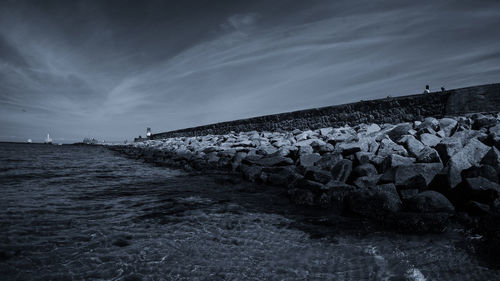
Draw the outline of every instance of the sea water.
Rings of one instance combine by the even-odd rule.
[[[500,280],[500,271],[480,262],[468,246],[466,237],[458,230],[450,229],[444,234],[412,235],[372,230],[363,219],[330,216],[326,219],[315,210],[297,208],[288,202],[286,190],[245,182],[217,175],[194,175],[129,159],[98,146],[63,146],[28,144],[0,144],[0,280]]]

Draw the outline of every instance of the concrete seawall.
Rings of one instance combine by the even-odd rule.
[[[159,139],[183,136],[200,136],[214,134],[226,134],[232,131],[238,132],[247,131],[283,131],[314,129],[329,127],[338,127],[346,125],[354,126],[363,123],[398,123],[419,120],[430,116],[438,118],[476,112],[495,112],[500,108],[500,83],[468,87],[427,94],[421,94],[373,100],[290,112],[230,121],[166,132],[153,134],[151,139]]]

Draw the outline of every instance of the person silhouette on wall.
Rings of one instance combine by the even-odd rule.
[[[424,91],[424,93],[430,93],[430,89],[429,85],[426,85],[426,87]]]

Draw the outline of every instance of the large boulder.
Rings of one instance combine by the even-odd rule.
[[[332,180],[325,185],[325,189],[328,189],[327,193],[329,200],[330,205],[336,209],[339,210],[344,210],[346,198],[353,192],[356,190],[354,186],[349,185],[342,182]]]
[[[496,167],[500,166],[500,152],[496,147],[492,147],[483,158],[480,163],[483,164],[490,165],[494,167]]]
[[[322,157],[317,161],[316,161],[314,165],[321,168],[322,169],[330,171],[339,161],[343,159],[342,155],[339,153],[334,152],[330,153],[326,153],[320,156]]]
[[[402,203],[396,190],[393,184],[387,184],[385,185],[381,185],[368,189],[360,189],[352,192],[347,196],[348,207],[349,211],[364,216],[383,220],[386,214],[400,211],[402,207]]]
[[[336,149],[342,152],[343,155],[350,155],[355,153],[359,151],[370,152],[374,153],[378,150],[379,145],[376,140],[375,137],[371,137],[362,136],[358,137],[353,141],[348,142],[348,141],[336,144]]]
[[[429,147],[426,147],[421,151],[417,157],[417,162],[424,163],[441,163],[441,159],[438,152],[434,149]]]
[[[397,154],[402,156],[406,156],[409,154],[403,146],[397,144],[390,139],[389,138],[385,138],[381,140],[379,149],[378,150],[377,155],[384,157],[393,154]]]
[[[400,139],[403,135],[408,135],[408,131],[412,129],[412,124],[410,123],[404,123],[398,125],[389,131],[388,130],[387,134],[391,140],[396,141]]]
[[[410,165],[404,165],[394,168],[393,177],[393,181],[397,186],[401,185],[405,185],[408,180],[419,175],[423,177],[427,185],[431,182],[436,175],[442,170],[443,166],[441,163],[415,163]],[[391,173],[389,171],[385,173]]]
[[[414,136],[409,135],[402,138],[401,142],[404,143],[410,156],[415,157],[415,158],[419,156],[422,150],[423,150],[427,147],[414,137]]]
[[[440,130],[444,131],[445,137],[449,137],[452,133],[453,131],[456,127],[458,123],[458,121],[454,119],[450,118],[443,118],[439,120],[439,124]]]
[[[241,164],[239,167],[239,168],[243,175],[245,179],[249,180],[250,181],[256,181],[260,179],[261,171],[262,173],[262,168],[257,166],[250,166],[245,164]]]
[[[299,163],[301,167],[306,168],[313,166],[314,166],[315,163],[321,159],[321,155],[318,153],[310,153],[312,154],[307,154],[301,155],[299,159]]]
[[[454,208],[450,201],[446,197],[440,193],[433,191],[424,191],[412,197],[405,202],[406,207],[409,211],[426,213],[431,212],[447,212],[451,213],[454,212]]]
[[[406,157],[396,154],[392,154],[386,157],[385,158],[383,164],[383,170],[384,172],[391,168],[394,168],[398,166],[405,165],[410,165],[416,162],[416,158]]]
[[[327,127],[329,128],[323,128],[319,129],[321,137],[322,136],[327,136],[331,131],[332,133],[333,129],[332,127]]]
[[[495,117],[491,116],[485,116],[481,114],[477,114],[473,116],[473,118],[474,122],[471,129],[478,130],[482,128],[487,128],[495,126],[497,123],[498,125],[498,121]]]
[[[369,188],[375,186],[379,182],[381,175],[370,175],[368,176],[363,176],[359,177],[353,182],[355,186],[356,186],[359,188]]]
[[[420,141],[425,145],[431,147],[433,147],[440,143],[442,139],[434,134],[425,133],[420,135]]]
[[[275,147],[270,145],[263,145],[257,148],[257,154],[263,155],[266,156],[277,152],[279,150]]]
[[[298,179],[299,179],[303,176],[299,175],[293,166],[286,166],[282,167],[263,168],[261,172],[266,174],[265,178],[266,178],[268,183],[273,185],[282,186],[287,186]]]
[[[355,154],[355,157],[357,161],[360,165],[369,163],[371,159],[372,159],[374,155],[372,153],[368,152],[364,152],[360,151]]]
[[[328,171],[324,170],[319,167],[315,166],[312,166],[307,168],[305,174],[305,178],[311,180],[325,184],[331,180],[332,180],[332,174]]]
[[[342,182],[346,182],[349,178],[351,174],[352,170],[352,161],[345,159],[341,159],[343,160],[338,161],[336,165],[332,168],[331,172],[333,179],[334,180]]]
[[[432,117],[426,117],[423,122],[422,122],[418,125],[417,129],[422,129],[429,128],[433,130],[437,130],[439,125],[439,121],[436,118]]]
[[[366,164],[359,165],[353,169],[353,175],[355,178],[359,177],[372,176],[377,175],[377,170],[375,166],[371,164],[368,163]]]
[[[474,166],[462,171],[461,175],[463,179],[464,178],[468,178],[483,177],[493,182],[499,183],[498,171],[493,166],[489,165],[481,165],[479,166]]]
[[[287,157],[279,156],[267,156],[269,157],[265,157],[258,159],[259,160],[253,162],[253,163],[258,165],[267,167],[276,166],[284,166],[291,165],[293,164],[293,160]]]
[[[310,191],[314,193],[322,193],[326,191],[327,191],[327,189],[324,184],[304,178],[301,178],[294,182],[292,187],[294,188],[305,189]]]
[[[474,201],[470,201],[466,203],[465,203],[463,207],[463,210],[469,214],[474,216],[478,216],[488,214],[490,210],[490,209],[489,205],[484,204]]]
[[[469,168],[473,166],[478,166],[481,161],[488,152],[491,149],[475,138],[470,140],[468,144],[461,150],[451,157],[447,164],[447,171],[448,171],[450,187],[453,188],[455,187],[462,181],[461,174],[462,171]]]
[[[448,137],[450,138],[445,138],[438,144],[437,144],[435,148],[437,152],[438,152],[443,163],[446,164],[451,157],[457,153],[463,148],[463,144],[461,139],[457,137]]]
[[[500,192],[500,185],[494,182],[490,181],[485,178],[481,177],[477,177],[475,178],[467,178],[459,185],[453,190],[452,197],[453,201],[460,205],[468,201],[478,201],[476,202],[492,205],[497,198],[499,198]]]

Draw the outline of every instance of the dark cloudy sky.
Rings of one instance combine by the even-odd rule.
[[[234,119],[397,95],[420,93],[427,83],[435,90],[442,86],[453,88],[500,81],[500,1],[352,1],[295,1],[277,0],[235,1],[208,1],[15,1],[1,0],[0,8],[0,141],[42,140],[48,132],[58,142],[77,141],[88,135],[111,140],[122,140],[143,134],[148,126],[157,132]]]

